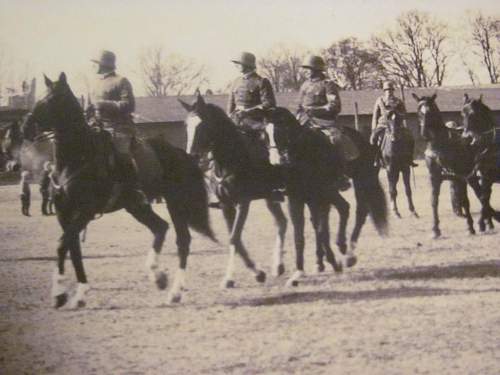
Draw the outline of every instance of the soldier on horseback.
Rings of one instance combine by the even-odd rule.
[[[90,109],[86,112],[90,113],[90,125],[103,129],[111,134],[113,144],[117,153],[118,175],[115,179],[127,188],[138,202],[145,204],[147,200],[145,195],[139,186],[136,163],[131,152],[131,146],[136,134],[136,130],[132,118],[132,114],[135,109],[135,100],[131,84],[127,78],[121,76],[116,73],[116,58],[114,52],[103,50],[98,58],[90,60],[97,65],[97,74],[92,93]]]
[[[300,101],[297,113],[297,118],[302,125],[305,125],[325,131],[334,147],[334,162],[338,176],[338,186],[340,191],[347,190],[350,186],[348,178],[345,174],[345,167],[347,160],[347,153],[358,153],[351,140],[342,134],[342,129],[336,124],[336,119],[341,110],[341,102],[337,84],[333,81],[327,78],[325,73],[326,65],[322,57],[313,55],[306,59],[301,67],[309,71],[308,78],[303,84],[300,90]]]
[[[385,81],[383,84],[383,92],[385,93],[376,100],[373,112],[372,121],[372,133],[370,139],[370,143],[380,148],[389,122],[389,113],[394,112],[398,114],[400,118],[404,118],[406,114],[406,109],[403,101],[394,95],[395,88],[393,82]],[[407,131],[407,137],[411,154],[413,156],[414,148],[414,142],[413,138]],[[412,162],[411,166],[416,166],[418,165]]]
[[[267,147],[267,136],[265,132],[266,119],[266,113],[276,107],[276,101],[272,86],[268,79],[260,76],[256,71],[256,58],[254,54],[247,52],[242,52],[241,55],[231,61],[238,66],[241,74],[232,84],[227,106],[227,112],[234,122],[249,141],[249,150],[253,158],[261,168],[263,172],[271,172],[272,167],[269,162],[269,153]],[[281,201],[282,197],[279,191],[275,190],[272,197],[274,200]]]

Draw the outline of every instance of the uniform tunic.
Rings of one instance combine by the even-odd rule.
[[[311,78],[304,82],[300,90],[300,102],[298,112],[298,117],[303,125],[306,121],[307,117],[318,123],[327,126],[333,126],[336,118],[341,109],[341,102],[337,84],[333,81],[328,79],[323,75],[317,77]]]
[[[394,111],[401,115],[406,114],[406,110],[404,104],[401,99],[394,96],[386,99],[383,95],[376,100],[373,112],[372,125],[372,130],[379,126],[386,127],[388,122],[388,115],[390,111]]]
[[[256,122],[263,122],[265,111],[270,109],[276,107],[276,101],[272,86],[268,79],[260,76],[254,71],[253,71],[236,79],[232,86],[227,107],[227,113],[232,115],[244,109],[252,109],[240,116],[242,121],[237,121],[243,125],[246,119]]]

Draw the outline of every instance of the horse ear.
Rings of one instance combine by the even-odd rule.
[[[178,101],[187,112],[192,112],[194,107],[189,104],[178,98]]]
[[[48,88],[52,88],[53,87],[53,83],[44,73],[44,79],[45,83]]]
[[[414,93],[412,93],[412,97],[418,102],[420,101],[420,98]]]
[[[59,77],[58,81],[62,83],[67,84],[67,81],[66,74],[63,72],[62,71]]]
[[[467,93],[464,93],[464,104],[466,104],[470,101],[469,97]]]
[[[435,91],[434,93],[431,97],[431,100],[434,102],[437,97],[437,93]]]
[[[199,89],[197,93],[196,107],[198,110],[204,108],[205,104],[203,97],[199,91]]]

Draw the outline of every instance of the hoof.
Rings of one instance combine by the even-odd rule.
[[[265,272],[261,271],[260,270],[256,276],[256,281],[260,283],[264,283],[266,280],[266,276]]]
[[[333,268],[336,273],[341,273],[343,272],[343,268],[342,263],[337,262],[333,262],[332,265]]]
[[[420,218],[420,217],[416,211],[413,211],[412,213],[415,218]]]
[[[299,281],[294,279],[292,280],[288,280],[286,284],[284,285],[287,287],[298,287],[299,285]]]
[[[76,310],[80,308],[82,308],[86,306],[86,304],[85,300],[78,300],[76,301],[72,301],[69,306],[70,309],[72,310]]]
[[[168,282],[168,278],[166,273],[162,271],[158,271],[160,272],[156,272],[155,278],[155,282],[158,289],[160,290],[164,290],[167,288]]]
[[[174,293],[176,294],[169,295],[167,299],[167,300],[169,304],[173,304],[180,303],[181,302],[182,296],[180,293]]]
[[[53,303],[53,307],[57,309],[65,305],[68,301],[68,297],[67,293],[62,293],[64,294],[57,295],[54,299]]]
[[[323,272],[325,271],[325,267],[323,263],[319,264],[316,265],[316,270],[315,270],[318,274]]]
[[[357,257],[355,256],[350,256],[346,258],[346,266],[349,268],[354,266],[357,262]]]
[[[224,289],[230,289],[235,288],[235,282],[232,280],[225,280],[224,282],[223,280],[222,287]]]
[[[281,264],[276,268],[274,276],[277,277],[278,277],[284,274],[285,272],[285,268],[283,264]]]
[[[435,239],[437,239],[441,237],[441,232],[439,231],[434,231],[433,234],[432,238]]]

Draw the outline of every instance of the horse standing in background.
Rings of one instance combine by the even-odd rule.
[[[500,129],[497,129],[493,116],[489,107],[483,103],[482,98],[476,99],[471,99],[465,93],[462,111],[464,125],[463,134],[463,138],[472,138],[471,147],[474,159],[473,169],[467,178],[470,180],[474,178],[478,180],[477,184],[474,190],[482,205],[479,223],[480,230],[484,231],[488,221],[492,227],[492,219],[500,222],[500,212],[493,209],[490,204],[490,199],[492,191],[492,184],[500,182]]]
[[[433,235],[435,239],[441,236],[438,208],[441,185],[444,180],[455,180],[463,183],[467,183],[476,191],[481,188],[477,185],[477,180],[474,171],[474,157],[470,143],[467,139],[450,136],[450,131],[445,124],[435,100],[437,95],[419,97],[412,93],[413,98],[417,101],[421,135],[427,141],[427,147],[425,153],[425,158],[430,177],[432,192],[431,202],[433,214]],[[475,234],[472,217],[470,213],[470,206],[465,187],[455,190],[462,195],[458,198],[461,202],[469,233]],[[480,223],[480,229],[484,231],[484,227]]]
[[[402,175],[405,191],[407,197],[409,210],[415,217],[419,217],[415,209],[412,197],[411,180],[410,182],[411,167],[413,163],[412,147],[413,139],[411,133],[403,125],[403,118],[395,111],[390,111],[388,115],[388,125],[381,143],[381,157],[383,166],[386,170],[389,186],[389,192],[391,200],[393,213],[401,219],[401,215],[398,209],[397,202],[397,185],[400,174]]]
[[[52,292],[55,307],[60,307],[68,302],[68,294],[63,282],[65,270],[64,266],[66,255],[69,251],[78,282],[76,293],[69,303],[71,308],[85,306],[85,296],[89,289],[82,258],[79,234],[96,216],[122,209],[126,210],[138,221],[149,228],[155,237],[145,265],[160,290],[166,288],[167,281],[165,272],[159,270],[159,257],[169,225],[153,211],[150,205],[132,199],[126,186],[116,186],[120,183],[113,177],[118,173],[115,152],[108,132],[90,128],[86,123],[81,106],[67,83],[65,74],[61,73],[57,82],[44,77],[48,92],[44,98],[36,103],[30,122],[37,124],[41,131],[54,131],[56,176],[53,182],[57,190],[54,200],[58,220],[63,231],[57,251],[58,260],[52,283]],[[176,230],[179,261],[179,267],[172,287],[167,298],[169,302],[179,302],[182,294],[191,240],[189,227],[214,240],[214,236],[209,223],[207,197],[202,172],[185,152],[170,146],[164,139],[154,138],[143,141],[137,140],[132,146],[139,171],[138,175],[145,193],[150,200],[161,195],[166,199],[168,209]]]
[[[281,158],[281,162],[286,168],[286,185],[291,219],[293,223],[296,254],[296,272],[288,281],[288,285],[297,285],[299,280],[304,274],[304,206],[308,206],[316,236],[316,248],[318,271],[324,270],[323,259],[325,255],[335,270],[336,266],[335,258],[330,247],[329,222],[330,205],[335,206],[340,216],[336,242],[340,252],[347,256],[346,261],[348,268],[356,263],[355,250],[361,231],[368,214],[371,215],[377,231],[382,235],[387,234],[387,212],[385,195],[378,179],[378,168],[374,167],[375,148],[363,139],[362,135],[354,129],[343,127],[342,132],[351,139],[359,151],[359,156],[347,163],[346,171],[352,179],[356,201],[356,219],[348,248],[346,240],[346,230],[349,213],[349,205],[337,190],[335,167],[332,156],[332,145],[327,137],[321,130],[301,125],[296,118],[288,109],[279,107],[270,112],[268,130],[271,148],[277,148]]]

